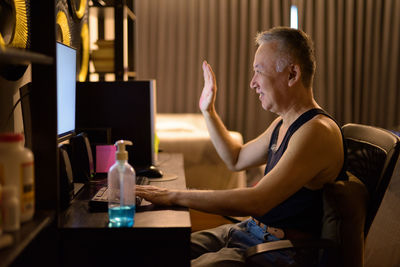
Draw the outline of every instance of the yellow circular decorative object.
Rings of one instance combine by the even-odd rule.
[[[2,51],[5,47],[5,43],[3,38],[0,32],[0,49],[2,49]]]
[[[84,16],[86,8],[86,0],[71,0],[70,3],[70,4],[75,15],[78,19],[82,19],[83,15]],[[79,8],[77,9],[76,1],[79,1]]]
[[[66,15],[65,12],[61,11],[60,10],[57,14],[56,21],[57,25],[59,25],[61,31],[61,35],[62,39],[61,42],[66,45],[69,46],[71,45],[71,37],[68,20]]]
[[[89,64],[89,42],[90,44],[89,36],[89,32],[88,25],[89,24],[85,23],[82,25],[81,32],[82,49],[81,54],[81,62],[80,71],[78,76],[78,80],[82,82],[85,81],[87,76]]]
[[[28,25],[27,8],[25,0],[13,0],[15,1],[10,1],[12,6],[13,12],[12,16],[15,22],[14,26],[10,40],[4,40],[2,35],[0,42],[5,46],[20,48],[27,48],[28,44]]]
[[[27,46],[28,36],[28,20],[27,15],[26,4],[25,0],[14,0],[15,9],[16,13],[16,19],[15,17],[16,22],[15,26],[14,37],[10,45],[13,47],[24,48],[28,47]]]

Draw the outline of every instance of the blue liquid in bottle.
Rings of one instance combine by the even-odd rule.
[[[111,208],[110,207],[108,211],[109,215],[109,227],[132,227],[134,223],[135,208],[135,204],[131,206],[118,206]]]

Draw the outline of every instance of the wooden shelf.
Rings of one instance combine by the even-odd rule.
[[[36,266],[42,263],[44,254],[46,258],[45,261],[57,262],[58,253],[58,242],[57,227],[59,166],[58,160],[56,103],[57,99],[56,90],[57,86],[56,73],[57,69],[56,62],[56,2],[48,2],[38,1],[29,6],[30,15],[29,24],[29,40],[30,46],[29,50],[5,47],[0,47],[0,67],[25,66],[32,63],[30,77],[27,77],[27,82],[31,82],[30,89],[35,93],[30,94],[29,101],[30,111],[28,112],[31,124],[31,130],[26,132],[31,135],[31,141],[30,147],[35,157],[35,202],[36,210],[34,218],[28,222],[22,224],[20,230],[12,233],[13,244],[0,250],[0,266]],[[19,83],[12,87],[18,89]],[[6,100],[12,101],[12,98]]]
[[[51,224],[54,220],[55,216],[55,212],[47,211],[36,211],[34,218],[30,221],[22,224],[20,230],[10,234],[13,236],[13,243],[11,246],[4,248],[0,251],[0,266],[7,266],[11,265],[14,261],[21,253],[34,239],[40,232]]]
[[[136,72],[133,71],[128,71],[127,73],[129,78],[130,77],[135,78],[136,76]]]
[[[135,70],[135,64],[133,59],[134,49],[134,40],[135,30],[134,23],[136,19],[136,16],[134,12],[134,0],[93,0],[91,5],[89,7],[94,9],[97,12],[103,8],[113,8],[114,14],[114,42],[113,46],[114,52],[113,57],[109,59],[114,60],[114,67],[112,72],[115,74],[115,80],[120,80],[133,79],[137,76],[132,74]],[[104,14],[98,16],[98,39],[104,39],[104,25],[105,21]],[[105,72],[96,70],[95,73],[112,73],[110,72]],[[92,57],[90,61],[95,62]]]
[[[0,63],[12,64],[17,65],[21,65],[33,63],[37,63],[44,64],[48,65],[53,63],[53,58],[50,57],[45,55],[25,50],[13,48],[5,48],[1,49],[0,47]]]
[[[131,20],[136,20],[136,17],[133,11],[127,6],[125,6],[125,11],[126,9],[127,14]]]

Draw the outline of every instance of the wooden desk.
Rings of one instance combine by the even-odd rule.
[[[89,212],[88,201],[101,185],[93,183],[87,186],[72,202],[70,207],[61,215],[59,228],[62,251],[61,260],[64,266],[102,266],[106,265],[113,266],[120,263],[131,263],[135,266],[179,266],[190,266],[190,238],[191,226],[188,208],[178,207],[159,207],[143,201],[142,206],[138,207],[135,216],[135,225],[131,228],[108,228],[108,212]],[[152,185],[168,188],[186,189],[183,165],[183,156],[179,154],[159,154],[159,167],[165,175],[176,174],[178,179],[169,181],[151,182]]]

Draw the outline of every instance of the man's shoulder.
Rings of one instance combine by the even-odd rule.
[[[319,114],[315,116],[315,117],[304,124],[305,128],[301,127],[302,128],[308,132],[313,132],[322,134],[325,133],[337,133],[341,131],[338,125],[332,118],[322,114]]]
[[[294,135],[294,139],[299,141],[310,140],[314,143],[318,143],[320,142],[327,145],[332,145],[336,144],[341,143],[341,131],[339,127],[334,120],[327,116],[323,115],[317,115],[312,119],[307,122],[301,127],[298,130]]]

